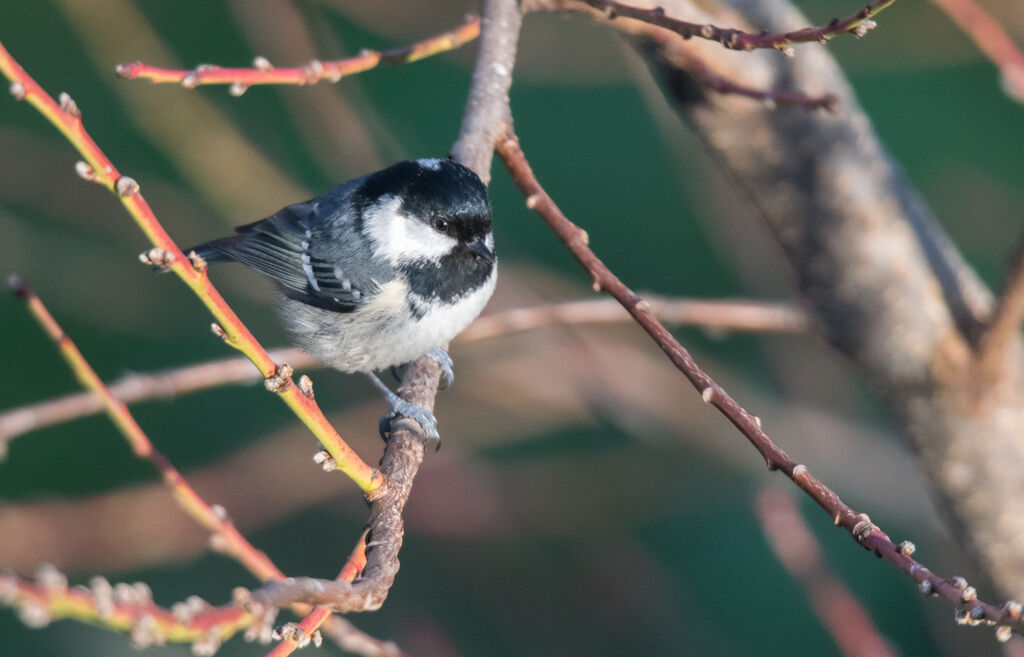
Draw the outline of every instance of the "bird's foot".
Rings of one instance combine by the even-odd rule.
[[[441,384],[440,388],[445,389],[451,386],[454,382],[454,367],[452,359],[445,349],[441,348],[436,348],[427,354],[439,364],[442,370]]]
[[[436,443],[436,449],[440,448],[440,438],[438,430],[436,417],[429,411],[420,406],[404,400],[392,391],[373,373],[366,373],[374,384],[385,396],[391,407],[391,411],[382,417],[379,424],[379,431],[382,438],[387,441],[391,432],[392,421],[397,417],[405,417],[416,421],[423,428],[427,441]]]

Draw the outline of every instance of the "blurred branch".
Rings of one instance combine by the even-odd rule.
[[[748,440],[763,457],[769,469],[781,471],[828,513],[836,525],[842,527],[863,547],[888,561],[907,573],[923,592],[940,595],[957,605],[964,618],[977,624],[983,620],[1004,625],[1023,627],[1019,603],[1014,603],[998,607],[977,599],[976,590],[960,578],[942,579],[911,558],[911,551],[897,545],[864,513],[858,513],[845,504],[836,493],[810,473],[806,465],[798,463],[787,454],[763,431],[760,420],[741,406],[698,365],[689,353],[653,315],[649,303],[638,296],[610,271],[589,247],[587,233],[569,220],[559,209],[537,180],[519,145],[517,136],[510,129],[496,149],[526,200],[527,207],[536,211],[554,231],[593,280],[595,290],[606,292],[623,305],[701,395],[704,401],[719,410]]]
[[[189,89],[202,85],[231,84],[231,95],[240,96],[251,85],[282,84],[311,85],[324,80],[337,83],[342,77],[367,71],[382,63],[393,64],[411,63],[436,54],[456,49],[476,38],[480,31],[480,19],[469,15],[464,24],[448,32],[405,47],[382,51],[364,50],[356,57],[331,61],[314,60],[301,67],[275,68],[263,57],[256,57],[252,68],[228,68],[212,65],[201,65],[191,70],[164,69],[137,61],[118,65],[117,73],[126,79],[146,79],[154,83],[177,83]]]
[[[29,285],[16,277],[11,277],[10,284],[15,293],[26,301],[30,312],[57,347],[80,383],[99,399],[113,422],[121,431],[138,457],[148,459],[160,473],[165,484],[182,509],[201,526],[211,533],[210,544],[216,551],[227,554],[243,565],[260,581],[285,579],[284,573],[274,565],[267,555],[253,546],[236,528],[223,507],[209,505],[184,478],[165,456],[157,450],[125,405],[116,399]],[[365,562],[365,539],[361,539],[339,576],[350,581],[361,571]],[[343,639],[354,637],[355,641],[372,645],[384,645],[380,641],[362,633],[347,621],[339,619],[332,630]],[[221,641],[236,632],[237,616],[229,613],[227,630],[212,626],[204,626],[205,633],[216,633]],[[162,643],[165,639],[176,640],[163,632],[169,629],[176,637],[180,630],[155,624],[146,630],[151,632],[150,642]],[[296,612],[307,613],[308,607],[298,604]],[[59,606],[61,601],[47,599],[50,607]],[[181,636],[192,636],[188,631]]]
[[[714,332],[769,332],[790,333],[806,331],[806,319],[802,312],[788,304],[740,300],[711,301],[647,297],[655,315],[668,324],[679,326],[698,326]],[[229,357],[152,373],[131,373],[110,384],[109,388],[114,397],[122,403],[131,404],[153,399],[169,399],[201,390],[234,384],[258,382],[262,377],[245,357]],[[481,317],[456,338],[455,343],[467,343],[557,324],[595,324],[627,322],[631,317],[612,299],[587,299],[503,311]],[[0,412],[0,457],[11,440],[25,433],[99,413],[104,409],[102,403],[91,393],[77,393]],[[268,352],[276,362],[287,362],[297,370],[324,366],[297,348],[279,348]]]
[[[991,382],[997,381],[1002,377],[1005,364],[1012,359],[1010,351],[1019,340],[1024,314],[1024,236],[1022,236],[1015,247],[1008,264],[1008,271],[1002,292],[997,299],[990,319],[979,339],[977,359],[980,371],[985,380]]]
[[[10,92],[18,100],[26,100],[50,121],[88,161],[78,163],[76,169],[83,178],[101,184],[117,195],[123,204],[156,248],[143,255],[144,261],[168,267],[191,288],[217,320],[213,328],[229,345],[243,352],[257,367],[268,381],[268,388],[278,394],[329,451],[341,470],[366,492],[381,484],[378,471],[362,461],[329,423],[312,397],[301,392],[292,382],[288,365],[278,366],[245,326],[210,282],[203,267],[194,266],[166,232],[139,191],[139,183],[127,176],[122,176],[85,130],[82,122],[80,109],[66,93],[61,93],[59,105],[29,76],[0,43],[0,70],[11,81]]]
[[[662,6],[648,9],[626,5],[612,0],[580,0],[584,3],[604,12],[611,19],[622,17],[638,20],[670,30],[687,39],[695,37],[718,42],[726,48],[735,50],[776,49],[792,54],[787,48],[798,43],[824,43],[838,35],[848,33],[861,37],[876,24],[870,19],[892,4],[896,0],[875,0],[856,13],[844,19],[834,19],[825,26],[804,28],[783,33],[772,33],[765,31],[755,34],[736,29],[720,28],[714,25],[689,22],[668,16]]]
[[[829,571],[820,545],[805,523],[791,497],[782,491],[766,488],[757,495],[756,504],[757,516],[763,532],[776,556],[786,569],[803,587],[811,607],[836,642],[842,654],[848,657],[895,657],[896,653],[879,631],[863,606],[837,577]]]
[[[1024,53],[1014,43],[1003,28],[979,5],[973,0],[931,0],[938,6],[960,27],[990,61],[998,67],[1004,83],[1004,89],[1009,97],[1019,103],[1024,103]]]
[[[749,198],[794,274],[798,291],[824,338],[857,365],[913,442],[916,457],[952,521],[950,529],[982,566],[1002,597],[1024,598],[1024,499],[1020,494],[1024,462],[1024,345],[1016,334],[1001,366],[1003,375],[997,383],[976,378],[976,342],[991,315],[991,294],[944,231],[900,166],[885,149],[837,63],[825,48],[809,48],[798,58],[781,58],[766,50],[715,60],[719,70],[733,79],[761,88],[799,83],[835,92],[843,108],[842,118],[815,113],[769,113],[730,96],[692,94],[690,78],[656,47],[641,49],[672,105],[693,128],[738,193]],[[683,1],[669,2],[674,13],[703,20],[722,19],[782,30],[807,20],[787,0],[727,0],[710,15]],[[677,38],[678,48],[703,45]]]
[[[403,510],[410,494],[414,478],[423,459],[424,445],[422,430],[416,422],[406,417],[393,422],[381,464],[384,481],[380,487],[366,495],[370,508],[367,536],[367,561],[362,577],[351,583],[310,578],[292,578],[285,582],[272,582],[254,594],[254,601],[271,608],[298,601],[328,606],[337,611],[360,611],[378,609],[386,598],[399,569],[398,557],[404,534]],[[496,140],[508,115],[508,97],[522,20],[517,0],[488,0],[484,4],[479,50],[459,137],[452,149],[455,159],[475,172],[486,184],[490,179],[489,171]],[[425,356],[411,363],[404,376],[400,392],[405,399],[432,412],[440,377],[440,366],[432,357]]]

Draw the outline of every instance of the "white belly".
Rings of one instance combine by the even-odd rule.
[[[281,313],[295,343],[320,361],[346,372],[377,370],[409,362],[443,345],[452,339],[477,317],[493,293],[497,276],[496,267],[488,280],[477,290],[442,308],[423,300],[421,306],[430,309],[418,319],[412,312],[407,301],[407,287],[404,282],[394,281],[385,284],[369,303],[354,313],[338,313],[318,308],[287,298],[282,301]]]

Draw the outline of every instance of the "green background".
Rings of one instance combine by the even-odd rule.
[[[755,494],[768,484],[790,490],[727,423],[702,409],[699,423],[652,427],[612,404],[548,431],[518,431],[516,416],[503,417],[505,438],[488,444],[488,415],[454,428],[442,393],[440,417],[445,448],[427,458],[409,510],[428,519],[409,523],[398,581],[382,611],[352,617],[366,632],[395,640],[412,655],[839,655],[799,586],[772,556],[752,510]],[[314,193],[395,159],[446,154],[459,128],[474,47],[404,67],[385,67],[342,81],[332,91],[351,105],[380,162],[354,158],[329,166],[312,154],[318,129],[301,110],[312,92],[304,87],[254,88],[238,99],[221,87],[193,90],[117,79],[112,66],[139,56],[131,47],[142,20],[179,64],[245,65],[258,53],[239,15],[260,10],[254,3],[138,0],[132,17],[104,26],[74,18],[89,2],[0,2],[0,40],[48,92],[68,91],[82,109],[87,128],[121,171],[135,177],[169,233],[183,245],[217,236],[256,217],[214,197],[183,166],[174,145],[155,140],[126,94],[147,94],[166,116],[183,118],[182,98],[198,93],[293,185]],[[597,254],[632,287],[672,296],[789,298],[789,276],[764,230],[730,212],[750,213],[661,103],[645,72],[612,31],[573,17],[529,16],[511,105],[523,146],[538,176],[565,212],[587,230]],[[208,332],[209,318],[188,290],[172,277],[151,274],[134,259],[147,243],[113,196],[74,175],[75,152],[31,107],[0,97],[0,262],[5,273],[16,271],[29,280],[104,379],[230,355]],[[997,73],[932,5],[900,1],[879,18],[879,28],[863,40],[838,38],[828,47],[844,66],[876,128],[968,259],[989,283],[997,286],[1024,207],[1024,111],[1000,92]],[[896,453],[904,451],[875,393],[820,342],[799,337],[714,336],[691,328],[676,334],[741,401],[752,395],[782,414],[801,407],[865,428]],[[105,418],[95,416],[16,439],[0,469],[0,512],[36,503],[81,500],[154,482],[151,467],[136,460]],[[257,387],[241,385],[132,408],[157,446],[183,471],[232,461],[232,455],[273,432],[296,438],[279,458],[308,463],[312,442],[286,408]],[[923,599],[901,572],[867,555],[808,501],[797,499],[836,572],[865,605],[884,635],[902,655],[997,655],[991,630],[954,628],[948,603]],[[354,486],[310,466],[292,484],[301,490],[311,478],[334,477],[337,491],[244,531],[288,573],[333,576],[358,533],[365,514]],[[840,474],[839,492],[895,537],[915,539],[921,559],[938,573],[972,575],[968,560],[925,503],[877,498],[878,475],[846,453],[798,452],[816,437],[770,434],[813,470]],[[291,2],[310,27],[312,49],[326,59],[407,43],[452,27],[472,5],[423,10],[413,3],[380,2],[371,7],[310,1]],[[502,266],[537,300],[588,296],[588,281],[543,224],[528,211],[499,163],[491,186]],[[11,408],[76,390],[74,380],[16,299],[0,294],[1,406]],[[253,586],[252,577],[231,561],[209,553],[136,568],[103,570],[111,580],[145,580],[163,605],[197,594],[222,603],[235,585]],[[0,656],[135,654],[123,636],[65,621],[35,632],[4,610],[0,614]],[[213,279],[264,345],[284,343],[262,281],[227,269]],[[504,509],[501,522],[464,523],[435,501],[461,466],[480,474]],[[383,407],[362,379],[326,372],[316,375],[318,399],[330,416],[357,402]],[[238,160],[222,173],[267,214],[290,202]],[[381,450],[373,422],[340,428],[369,461]],[[594,340],[609,335],[656,359],[657,351],[635,328],[593,330]],[[848,2],[806,2],[801,6],[816,23],[855,9]],[[265,654],[237,638],[221,648],[222,655]],[[532,332],[494,349],[531,351]],[[251,505],[264,505],[258,477],[248,483]],[[489,346],[472,345],[465,356],[486,362]],[[85,583],[96,569],[69,570],[72,583]],[[96,38],[118,56],[96,61]],[[678,398],[696,396],[678,376]],[[622,363],[623,384],[640,371]],[[455,387],[483,385],[462,375]],[[172,646],[160,654],[186,654],[187,647]]]

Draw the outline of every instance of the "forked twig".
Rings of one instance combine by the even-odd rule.
[[[334,83],[346,76],[367,71],[383,63],[392,64],[412,63],[436,54],[454,50],[478,37],[480,29],[480,18],[468,15],[464,24],[450,31],[408,46],[384,51],[365,50],[355,57],[331,61],[314,60],[300,67],[273,67],[264,57],[257,57],[252,68],[229,68],[212,65],[201,65],[192,70],[166,69],[139,62],[124,63],[117,66],[116,72],[126,79],[145,79],[155,83],[176,83],[188,88],[204,85],[231,84],[231,95],[240,96],[252,85],[286,84],[309,85],[325,80]]]
[[[536,211],[554,231],[593,280],[595,290],[606,292],[623,305],[701,395],[704,401],[717,409],[740,431],[763,457],[769,469],[781,471],[828,513],[835,524],[843,528],[863,547],[890,562],[908,574],[924,593],[942,596],[957,605],[957,619],[965,623],[1021,627],[1021,605],[1013,601],[998,607],[978,599],[976,591],[961,578],[942,579],[911,557],[912,545],[906,542],[897,545],[863,513],[858,513],[845,504],[836,493],[810,473],[806,465],[796,462],[765,433],[758,418],[742,407],[697,364],[689,353],[652,313],[649,303],[638,296],[610,271],[589,247],[587,233],[569,220],[559,209],[537,180],[521,149],[517,136],[510,128],[496,147],[511,176],[525,198],[527,207]],[[999,639],[1009,638],[1009,631],[999,630]]]

